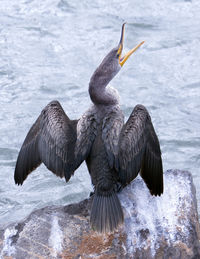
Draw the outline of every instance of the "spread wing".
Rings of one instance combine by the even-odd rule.
[[[134,109],[127,122],[123,127],[120,135],[119,142],[119,150],[118,157],[120,170],[119,168],[120,180],[125,184],[130,182],[138,175],[139,171],[146,184],[150,191],[152,195],[160,195],[163,191],[163,172],[161,154],[159,142],[156,134],[153,127],[150,116],[148,112],[145,107],[141,105],[137,105]]]
[[[87,138],[87,134],[91,135],[90,124],[86,122],[85,131],[86,139],[90,139],[85,142],[84,149],[80,149],[75,157],[75,150],[77,139],[77,128],[78,120],[70,120],[62,108],[59,102],[55,101],[51,101],[42,111],[40,115],[29,131],[19,153],[15,169],[14,179],[16,184],[22,184],[26,177],[43,162],[47,167],[50,170],[59,177],[65,177],[66,181],[68,181],[73,173],[86,157],[92,143],[92,138]]]

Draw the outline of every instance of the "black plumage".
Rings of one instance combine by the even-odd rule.
[[[143,42],[130,51],[123,57],[121,56],[123,47],[124,31],[124,25],[123,23],[120,41],[118,46],[110,51],[96,70],[92,76],[89,85],[89,92],[93,105],[83,115],[79,120],[70,120],[62,108],[58,101],[53,101],[45,107],[36,121],[31,128],[27,135],[19,153],[16,165],[14,177],[16,184],[22,184],[29,174],[43,162],[48,169],[58,176],[63,177],[68,181],[73,173],[85,159],[89,171],[94,189],[94,193],[90,221],[92,228],[100,232],[107,232],[112,231],[118,227],[123,221],[123,211],[117,195],[117,191],[129,183],[140,173],[152,195],[161,195],[163,192],[163,174],[161,154],[159,142],[153,127],[150,116],[146,108],[141,105],[137,105],[134,109],[125,125],[124,122],[124,115],[120,109],[118,96],[116,90],[107,85],[119,71],[131,54],[143,44]]]

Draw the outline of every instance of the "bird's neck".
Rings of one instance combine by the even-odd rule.
[[[94,85],[96,86],[90,84],[89,87],[89,91],[90,97],[93,103],[97,105],[107,105],[105,106],[111,105],[115,105],[119,103],[119,99],[117,93],[116,95],[117,91],[113,88],[108,86],[104,87],[98,86]]]
[[[99,104],[102,105],[115,105],[119,103],[119,98],[117,92],[114,88],[107,86],[108,84],[112,79],[116,73],[115,73],[109,77],[97,70],[96,70],[92,77],[91,78],[89,85],[89,91],[90,97],[93,103],[97,105]]]

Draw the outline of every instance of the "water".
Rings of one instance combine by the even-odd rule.
[[[72,202],[77,202],[87,197],[92,189],[86,166],[82,165],[68,183],[54,175],[42,166],[29,176],[22,187],[15,186],[13,178],[14,167],[18,152],[29,129],[45,105],[52,100],[59,100],[69,117],[73,119],[78,118],[89,106],[90,101],[87,90],[90,76],[109,50],[118,44],[122,22],[126,21],[124,53],[144,39],[146,43],[128,61],[111,84],[120,91],[122,108],[127,118],[136,104],[141,103],[148,108],[160,140],[163,157],[164,170],[171,168],[188,170],[192,173],[197,191],[198,204],[200,200],[200,120],[199,116],[200,108],[200,33],[200,4],[199,0],[189,1],[178,0],[132,1],[119,0],[113,1],[100,0],[88,1],[59,0],[29,1],[15,0],[11,1],[1,0],[0,10],[0,160],[0,227],[23,218],[36,208],[40,208],[49,205],[68,204]]]

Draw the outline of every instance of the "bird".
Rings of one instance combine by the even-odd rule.
[[[79,119],[71,120],[66,114],[58,101],[52,101],[42,110],[40,115],[30,129],[25,139],[19,152],[15,168],[14,179],[16,184],[22,185],[27,176],[43,162],[48,169],[56,175],[68,181],[78,167],[85,161],[89,172],[94,190],[90,213],[90,223],[91,229],[100,233],[110,233],[118,229],[119,226],[123,224],[124,218],[123,210],[118,196],[118,192],[131,182],[140,174],[151,194],[155,196],[160,196],[163,192],[163,170],[161,152],[159,141],[153,126],[150,115],[146,108],[140,104],[136,105],[127,121],[124,123],[124,114],[120,108],[119,97],[117,90],[109,85],[110,82],[120,70],[128,59],[144,42],[144,41],[139,44],[122,56],[124,39],[125,23],[122,26],[119,44],[108,53],[92,75],[89,82],[89,94],[91,101],[91,105],[88,109]]]

